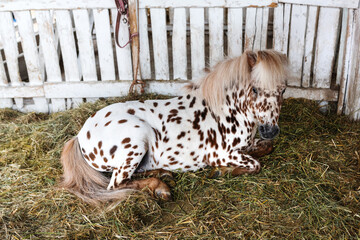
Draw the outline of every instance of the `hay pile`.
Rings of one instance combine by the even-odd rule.
[[[111,211],[90,207],[69,193],[55,188],[56,183],[62,172],[59,160],[60,153],[64,142],[76,134],[86,119],[95,111],[113,102],[129,100],[129,98],[120,99],[102,100],[92,104],[88,103],[77,109],[51,115],[39,114],[23,114],[10,110],[0,110],[0,236],[10,239],[52,239],[56,238],[85,239],[133,238],[142,239],[168,238],[207,239],[227,239],[231,238],[276,239],[347,239],[360,238],[360,123],[352,123],[344,117],[319,114],[316,103],[303,100],[286,100],[283,108],[280,123],[282,133],[276,140],[276,149],[272,154],[261,159],[263,168],[260,174],[252,176],[242,176],[237,178],[225,177],[217,179],[207,179],[208,169],[200,172],[176,174],[176,186],[172,191],[174,202],[159,202],[140,193],[132,197]],[[148,95],[141,98],[147,98],[162,97]]]

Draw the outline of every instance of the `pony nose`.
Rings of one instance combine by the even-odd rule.
[[[264,124],[259,126],[259,131],[261,138],[266,139],[272,139],[276,137],[279,134],[280,130],[278,126],[276,125],[275,125]]]

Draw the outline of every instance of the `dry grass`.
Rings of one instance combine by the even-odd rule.
[[[276,149],[272,154],[261,159],[263,169],[260,174],[235,178],[225,177],[213,180],[207,178],[208,170],[192,173],[176,173],[176,187],[172,189],[174,202],[159,202],[140,193],[108,212],[88,206],[69,193],[55,188],[57,179],[62,175],[59,159],[61,149],[65,141],[77,133],[88,116],[96,110],[120,99],[98,101],[93,104],[84,104],[81,108],[51,115],[37,114],[23,114],[10,110],[0,110],[0,236],[10,239],[113,239],[120,238],[143,239],[174,239],[178,238],[195,239],[229,239],[236,238],[261,239],[359,239],[360,232],[360,123],[352,123],[344,117],[320,114],[314,102],[299,100],[286,100],[280,122],[282,133],[276,140]],[[162,97],[147,95],[142,98]],[[122,101],[131,99],[122,97]]]

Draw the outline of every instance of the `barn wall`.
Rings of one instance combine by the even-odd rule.
[[[197,1],[189,0],[139,0],[140,57],[141,77],[147,81],[146,91],[174,95],[179,94],[183,85],[202,76],[205,68],[212,66],[226,57],[239,56],[244,50],[256,50],[273,48],[287,55],[293,75],[288,79],[288,89],[285,97],[301,97],[314,100],[338,101],[338,113],[344,112],[354,118],[359,119],[360,98],[359,49],[359,0],[257,0],[255,5],[253,0],[201,0]],[[55,112],[75,107],[85,101],[93,101],[101,97],[112,97],[126,95],[132,80],[132,63],[130,46],[119,48],[114,44],[114,27],[116,15],[114,0],[51,0],[2,0],[0,6],[0,108],[9,107],[22,111]],[[119,40],[124,43],[128,38],[127,25],[121,24]]]

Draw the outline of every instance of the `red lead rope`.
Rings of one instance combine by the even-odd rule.
[[[128,22],[129,17],[128,14],[128,1],[126,0],[115,0],[116,5],[118,13],[117,16],[116,20],[115,33],[116,44],[121,48],[123,48],[125,47],[132,41],[133,37],[138,36],[138,32],[131,34],[129,26],[129,20]],[[121,16],[124,15],[123,22],[128,25],[129,33],[129,38],[128,42],[124,45],[122,46],[119,44],[118,35],[120,27],[120,24]]]

